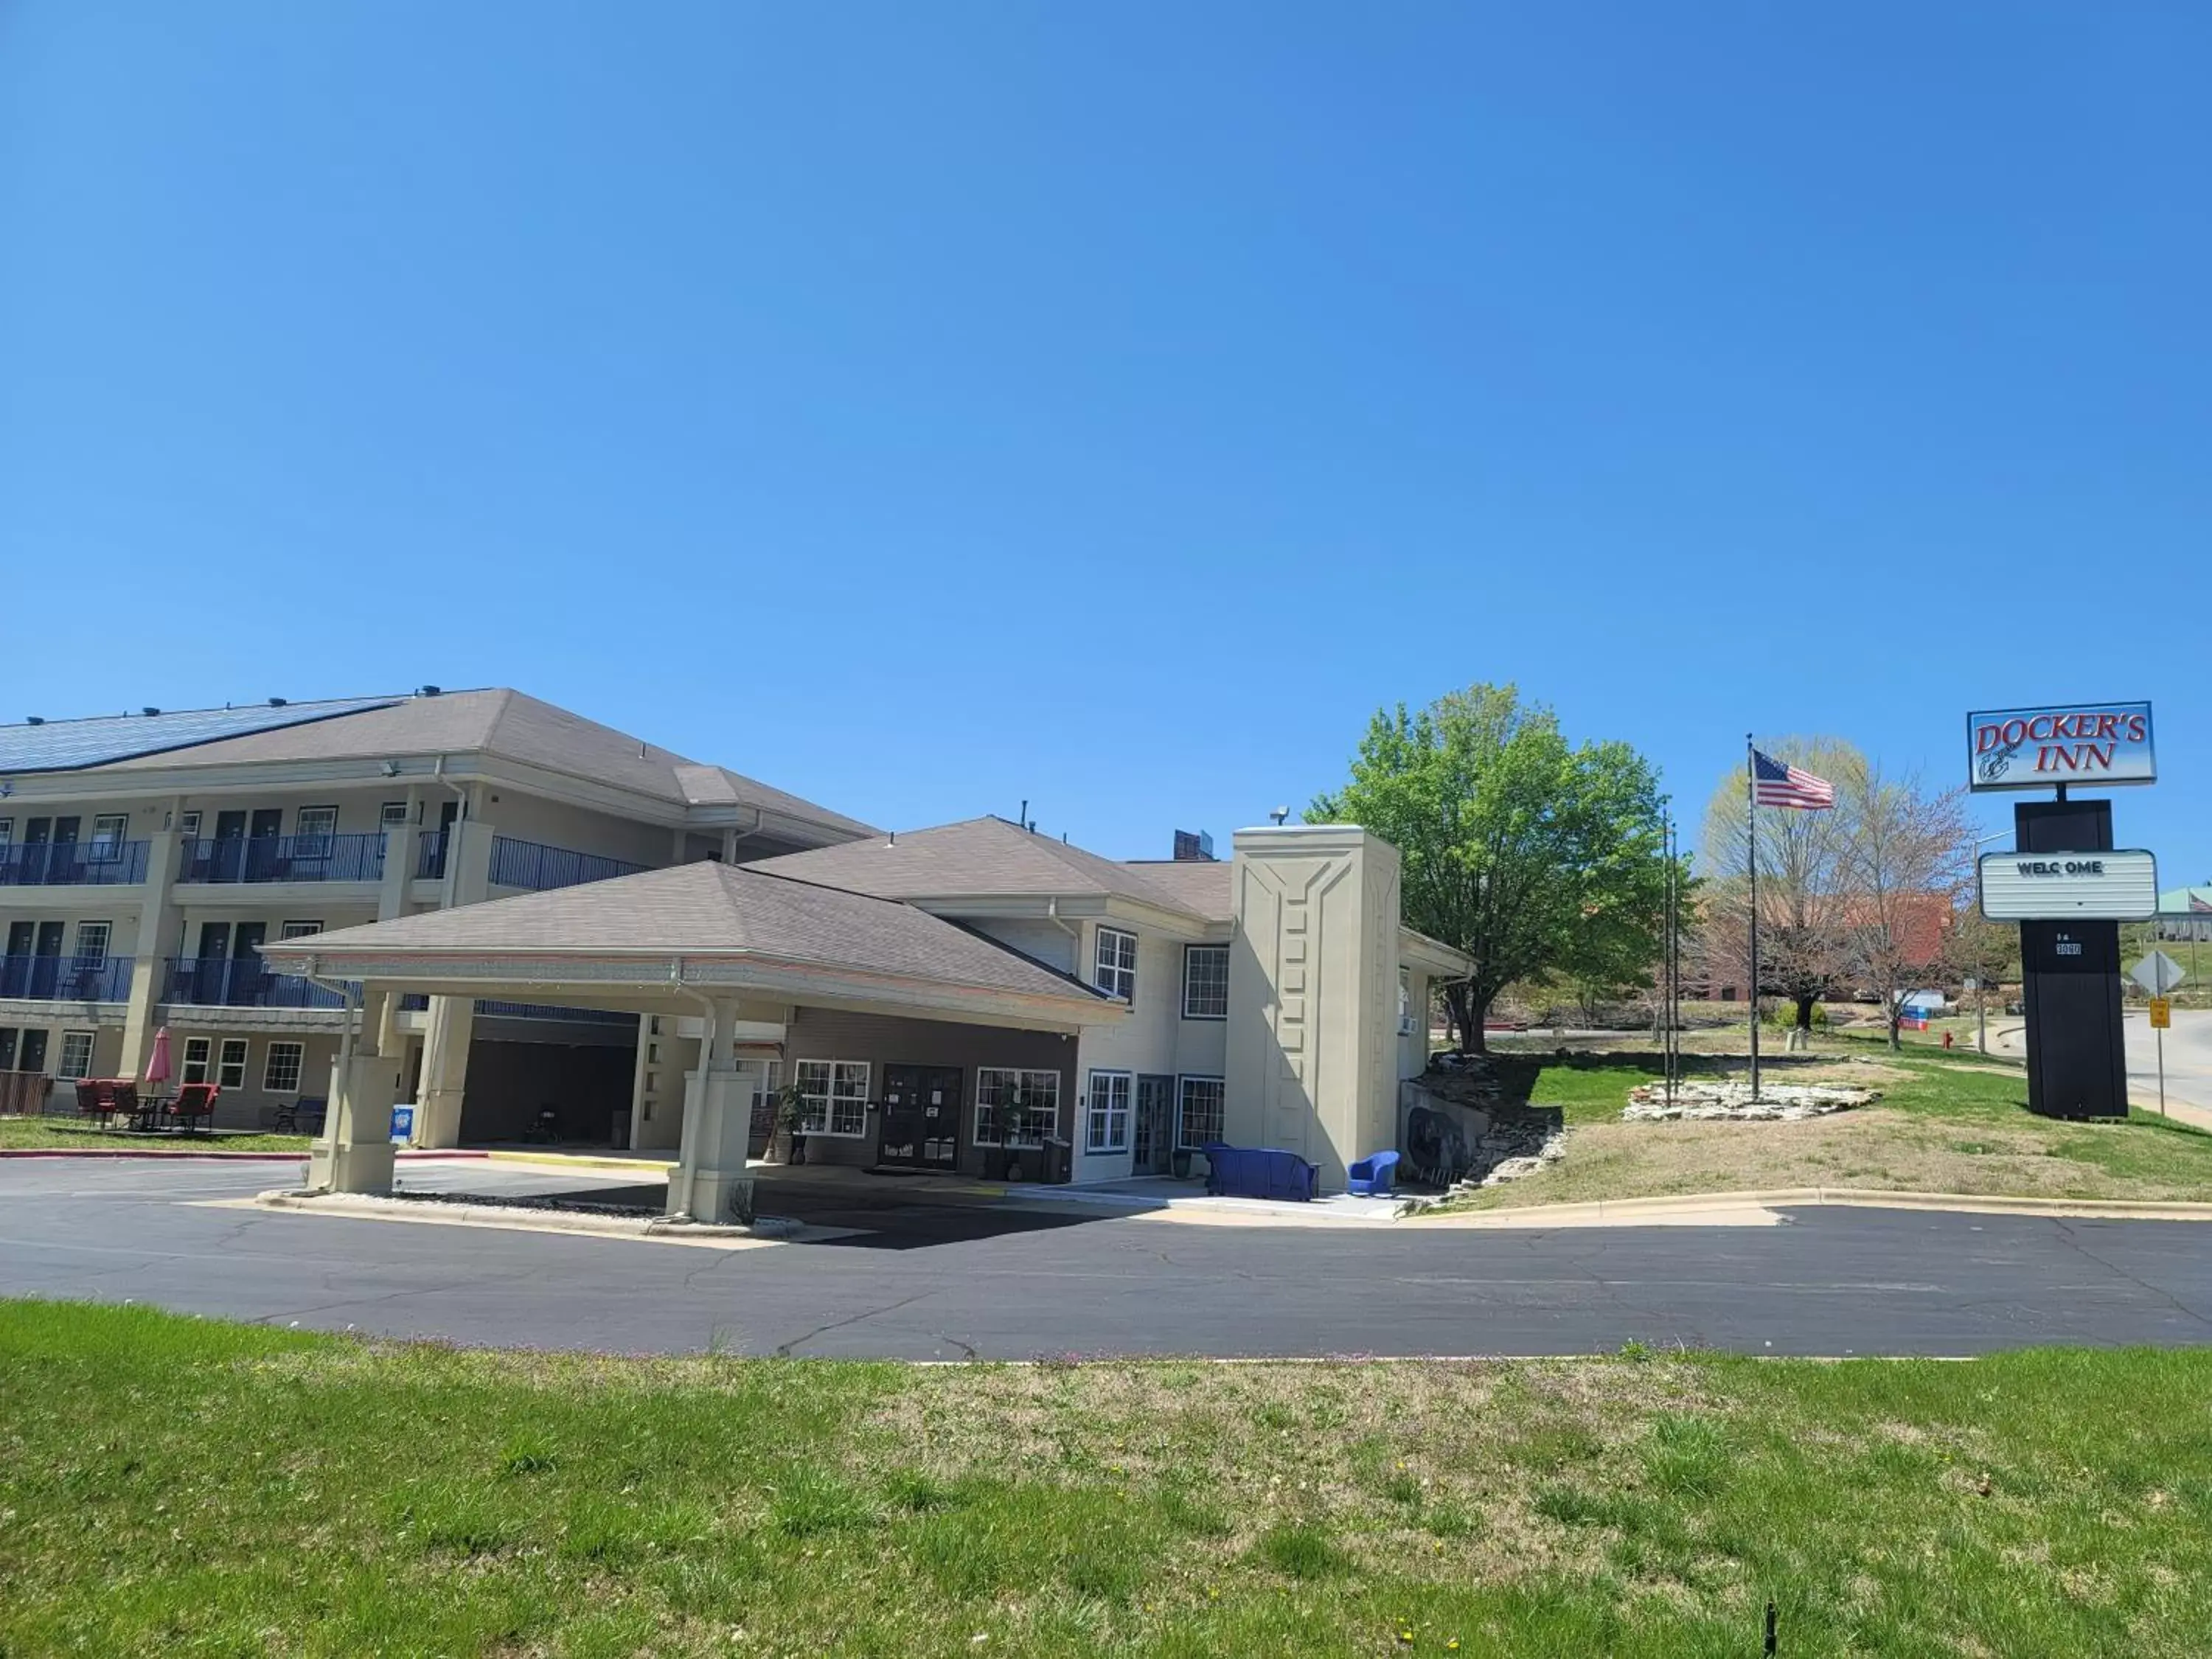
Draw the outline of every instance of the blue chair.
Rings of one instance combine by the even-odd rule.
[[[1378,1152],[1352,1164],[1347,1169],[1346,1192],[1352,1194],[1389,1195],[1393,1188],[1395,1171],[1401,1155],[1394,1150]]]

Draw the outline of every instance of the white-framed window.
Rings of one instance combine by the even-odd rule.
[[[1117,1152],[1127,1150],[1133,1075],[1127,1072],[1092,1070],[1089,1075],[1085,1151],[1095,1153]]]
[[[220,1088],[239,1090],[245,1088],[249,1055],[249,1039],[240,1037],[222,1039],[216,1081]]]
[[[297,814],[294,852],[295,856],[309,858],[326,856],[331,849],[331,840],[336,830],[338,809],[335,806],[307,806],[298,809]]]
[[[1401,966],[1399,970],[1397,995],[1398,1029],[1401,1036],[1411,1036],[1415,1032],[1409,969]]]
[[[185,1040],[179,1081],[185,1084],[204,1084],[210,1080],[211,1039],[204,1036],[193,1036]]]
[[[1226,945],[1192,945],[1184,947],[1183,1018],[1190,1019],[1225,1019],[1228,1010],[1228,973],[1229,949]]]
[[[176,827],[181,838],[187,841],[198,839],[199,836],[202,816],[198,810],[180,812],[178,816]]]
[[[94,1031],[66,1030],[62,1032],[58,1061],[53,1074],[58,1080],[76,1080],[89,1077],[92,1066]]]
[[[295,1093],[299,1090],[305,1045],[298,1042],[272,1041],[266,1048],[263,1091],[273,1093]]]
[[[94,819],[92,835],[87,858],[94,861],[111,861],[121,858],[123,847],[128,837],[130,822],[129,814],[97,815]]]
[[[1138,941],[1135,933],[1103,927],[1097,929],[1093,986],[1107,994],[1133,1001],[1137,963]]]
[[[1206,1142],[1224,1140],[1225,1087],[1222,1078],[1184,1075],[1179,1079],[1176,1146],[1194,1151],[1200,1149]]]
[[[79,965],[89,967],[105,963],[108,957],[112,936],[112,923],[104,921],[80,922],[77,927],[76,959]]]
[[[279,939],[289,939],[315,934],[324,930],[325,923],[320,919],[284,920],[280,925]]]
[[[1020,1147],[1036,1147],[1058,1125],[1060,1074],[1057,1071],[996,1067],[977,1067],[974,1141],[980,1146],[1000,1146],[1003,1127],[1008,1122],[1010,1109],[1018,1105],[1024,1109],[1025,1121],[1020,1132],[1006,1139],[1005,1144]]]
[[[12,845],[14,823],[12,817],[0,817],[0,848],[5,848]]]
[[[799,1060],[793,1077],[805,1102],[801,1129],[806,1134],[856,1138],[864,1134],[871,1063],[866,1061]]]
[[[410,817],[407,802],[404,801],[387,801],[381,804],[380,811],[380,827],[386,830],[406,824]]]

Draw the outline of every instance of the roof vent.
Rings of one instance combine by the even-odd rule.
[[[440,696],[441,688],[435,684],[426,684],[417,688],[416,696],[425,697],[434,697]]]
[[[142,715],[149,716],[157,716],[162,712],[159,708],[153,706],[142,706]]]
[[[287,706],[288,702],[286,698],[279,696],[272,696],[267,699],[268,706],[274,708],[283,708]]]
[[[33,715],[27,716],[26,723],[30,726],[43,726],[46,722],[43,717]]]

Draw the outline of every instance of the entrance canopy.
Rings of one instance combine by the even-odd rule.
[[[979,933],[908,905],[730,865],[704,862],[266,944],[262,954],[276,973],[374,983],[386,990],[658,1012],[701,1000],[801,1005],[1061,1031],[1123,1019],[1127,1006]]]

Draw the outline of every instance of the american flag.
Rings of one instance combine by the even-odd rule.
[[[1835,788],[1831,782],[1800,769],[1775,760],[1754,749],[1752,753],[1754,799],[1757,805],[1805,810],[1832,809],[1835,805]]]

